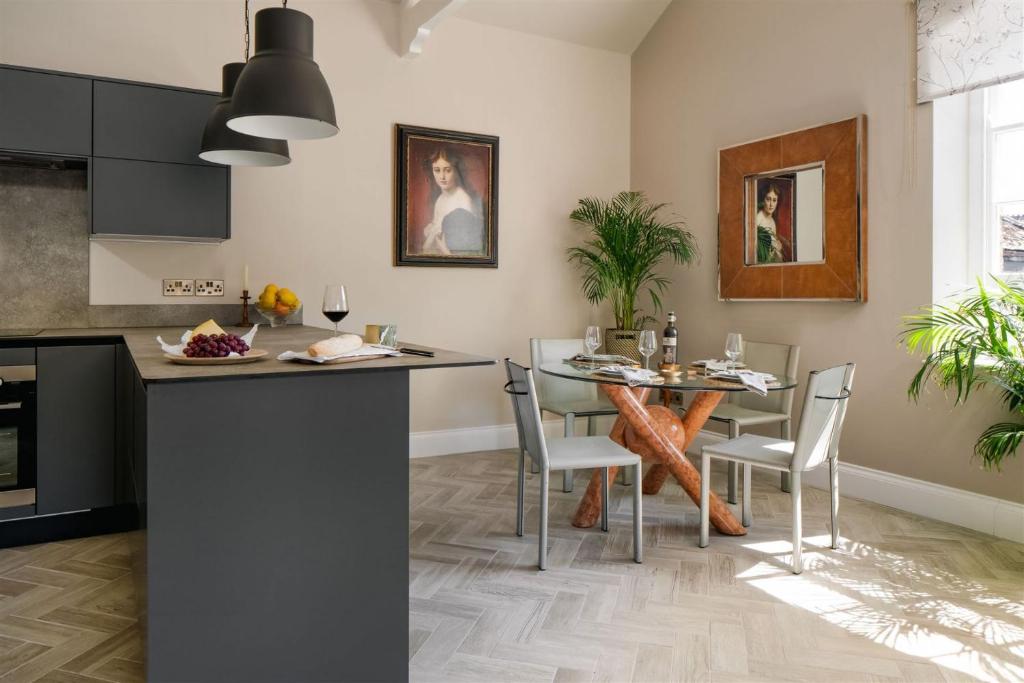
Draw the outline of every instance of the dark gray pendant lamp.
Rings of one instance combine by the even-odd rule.
[[[255,50],[237,82],[227,123],[229,128],[242,133],[266,138],[287,139],[313,139],[329,137],[338,133],[333,100],[327,83],[313,57],[313,20],[307,14],[288,8],[285,0],[283,6],[260,10],[255,16]]]
[[[280,166],[290,163],[289,150],[286,140],[249,136],[228,128],[226,122],[231,110],[232,97],[236,83],[245,66],[244,61],[225,64],[222,69],[222,96],[215,106],[204,129],[199,157],[207,162],[235,166]],[[244,58],[248,60],[249,44],[248,0],[244,0],[245,4],[245,37]]]

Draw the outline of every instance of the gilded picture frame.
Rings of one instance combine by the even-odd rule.
[[[396,124],[394,265],[406,266],[498,267],[498,166],[499,140],[497,136]]]

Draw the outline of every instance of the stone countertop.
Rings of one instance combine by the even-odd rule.
[[[268,355],[260,360],[247,363],[208,366],[175,364],[166,359],[156,340],[157,335],[170,344],[179,339],[184,329],[179,327],[46,329],[34,336],[2,338],[6,345],[26,346],[35,341],[51,344],[62,339],[123,338],[141,377],[144,383],[193,381],[319,373],[476,366],[496,364],[495,359],[425,346],[401,340],[398,345],[433,351],[434,357],[408,355],[332,365],[320,365],[277,360],[276,356],[285,351],[304,351],[311,343],[330,337],[333,331],[302,325],[291,325],[279,328],[261,325],[255,339],[254,348],[268,351]],[[249,330],[236,327],[224,327],[225,331],[241,335]]]

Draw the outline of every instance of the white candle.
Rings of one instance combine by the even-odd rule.
[[[243,290],[249,290],[249,268],[247,264],[245,264],[243,272]]]

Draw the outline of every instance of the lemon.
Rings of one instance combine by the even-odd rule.
[[[276,295],[265,291],[260,296],[258,300],[259,307],[265,310],[272,310],[276,303]]]
[[[289,288],[282,288],[277,293],[277,299],[279,302],[292,309],[296,308],[300,302],[298,298]]]
[[[280,288],[275,284],[271,283],[266,285],[263,291],[262,295],[267,295],[274,300]]]

